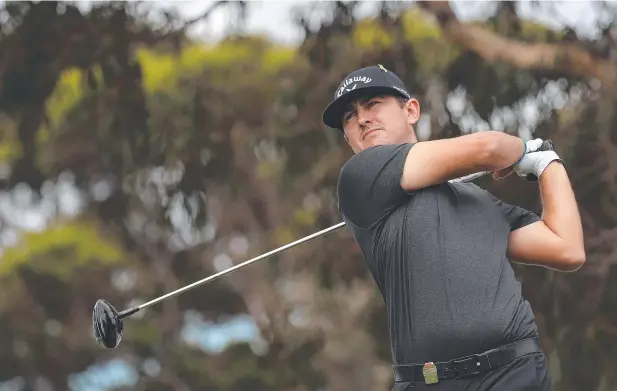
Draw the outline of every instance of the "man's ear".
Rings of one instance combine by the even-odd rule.
[[[409,125],[415,125],[418,120],[419,120],[420,116],[420,107],[419,102],[414,98],[412,98],[407,101],[406,105]]]

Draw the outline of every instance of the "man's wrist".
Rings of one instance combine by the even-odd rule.
[[[523,149],[519,159],[513,164],[513,166],[519,163],[524,157],[527,153],[527,148],[528,150],[527,143],[522,139],[519,140],[523,143],[522,144]]]

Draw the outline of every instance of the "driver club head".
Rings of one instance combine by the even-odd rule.
[[[123,323],[121,318],[115,308],[110,303],[100,298],[96,303],[93,310],[92,318],[94,335],[98,343],[103,347],[108,349],[112,349],[118,346],[122,338],[123,328]]]

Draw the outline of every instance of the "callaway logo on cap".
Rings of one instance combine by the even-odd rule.
[[[366,94],[370,94],[381,93],[391,95],[398,95],[410,99],[411,97],[402,81],[394,74],[381,65],[377,65],[359,69],[347,75],[339,85],[334,94],[333,100],[324,111],[322,118],[324,124],[332,128],[341,129],[342,116],[347,105],[351,101]]]

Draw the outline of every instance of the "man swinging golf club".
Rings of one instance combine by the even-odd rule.
[[[568,176],[562,161],[553,150],[542,150],[543,140],[526,141],[501,132],[486,131],[449,139],[418,142],[413,129],[420,116],[419,102],[410,95],[402,81],[392,72],[380,65],[359,69],[346,76],[335,92],[333,100],[322,114],[326,126],[340,130],[355,154],[341,169],[338,185],[339,208],[343,219],[362,251],[368,266],[386,304],[395,378],[394,390],[500,390],[513,391],[552,390],[552,384],[530,304],[524,298],[509,261],[546,267],[561,271],[576,271],[585,261],[581,220]],[[472,183],[449,183],[450,179],[481,171],[492,171],[496,180],[515,172],[520,176],[537,178],[543,206],[542,218],[523,208],[505,203]]]

